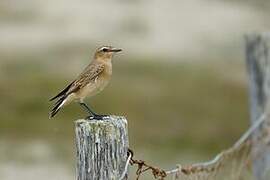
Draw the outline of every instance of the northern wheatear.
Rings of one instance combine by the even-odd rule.
[[[110,80],[112,73],[112,58],[115,53],[123,50],[109,46],[104,46],[97,49],[95,53],[93,61],[86,67],[80,75],[63,90],[58,94],[54,97],[49,100],[51,101],[57,99],[56,103],[50,112],[50,118],[54,117],[56,114],[63,106],[68,104],[73,101],[78,101],[81,106],[95,119],[102,119],[106,115],[101,115],[97,114],[92,110],[84,103],[84,99],[88,96],[90,97],[95,95],[103,90]]]

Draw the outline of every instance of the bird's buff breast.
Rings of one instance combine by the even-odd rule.
[[[66,105],[70,103],[75,100],[76,101],[83,101],[86,97],[90,97],[95,95],[102,91],[107,85],[109,82],[109,78],[105,79],[101,78],[98,78],[94,81],[96,82],[91,82],[88,84],[83,88],[77,92],[75,93],[70,94],[67,98],[65,104]]]
[[[90,97],[95,95],[102,91],[108,84],[110,79],[110,77],[106,77],[100,76],[102,77],[98,77],[92,82],[91,82],[88,84],[78,92],[77,97],[79,99],[84,99],[86,97]]]

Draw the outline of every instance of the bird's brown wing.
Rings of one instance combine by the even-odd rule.
[[[92,63],[85,68],[85,69],[72,84],[66,94],[67,95],[71,94],[71,93],[75,92],[84,87],[89,83],[93,82],[100,74],[104,71],[105,65],[100,63]]]

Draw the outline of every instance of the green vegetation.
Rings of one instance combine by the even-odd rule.
[[[222,72],[233,73],[226,65],[219,69],[215,66],[197,65],[185,63],[169,64],[137,61],[135,60],[130,62],[116,63],[114,67],[114,74],[112,82],[103,93],[87,101],[98,112],[127,116],[129,123],[130,143],[132,148],[149,150],[159,148],[157,155],[161,152],[179,153],[179,148],[183,151],[193,150],[208,154],[213,154],[231,145],[247,127],[248,121],[248,111],[246,87],[244,83],[237,83],[223,75]],[[10,63],[3,65],[1,81],[1,98],[0,111],[1,115],[0,128],[1,136],[18,139],[33,138],[39,138],[71,144],[73,137],[73,121],[86,115],[76,103],[64,108],[53,120],[48,120],[48,112],[50,105],[48,99],[67,84],[70,79],[65,76],[60,76],[53,72],[48,73],[48,69],[33,63],[26,64]]]

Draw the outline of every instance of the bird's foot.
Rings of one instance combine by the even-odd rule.
[[[86,119],[93,120],[104,120],[110,117],[108,116],[110,115],[102,115],[96,114],[92,116],[87,116]]]

